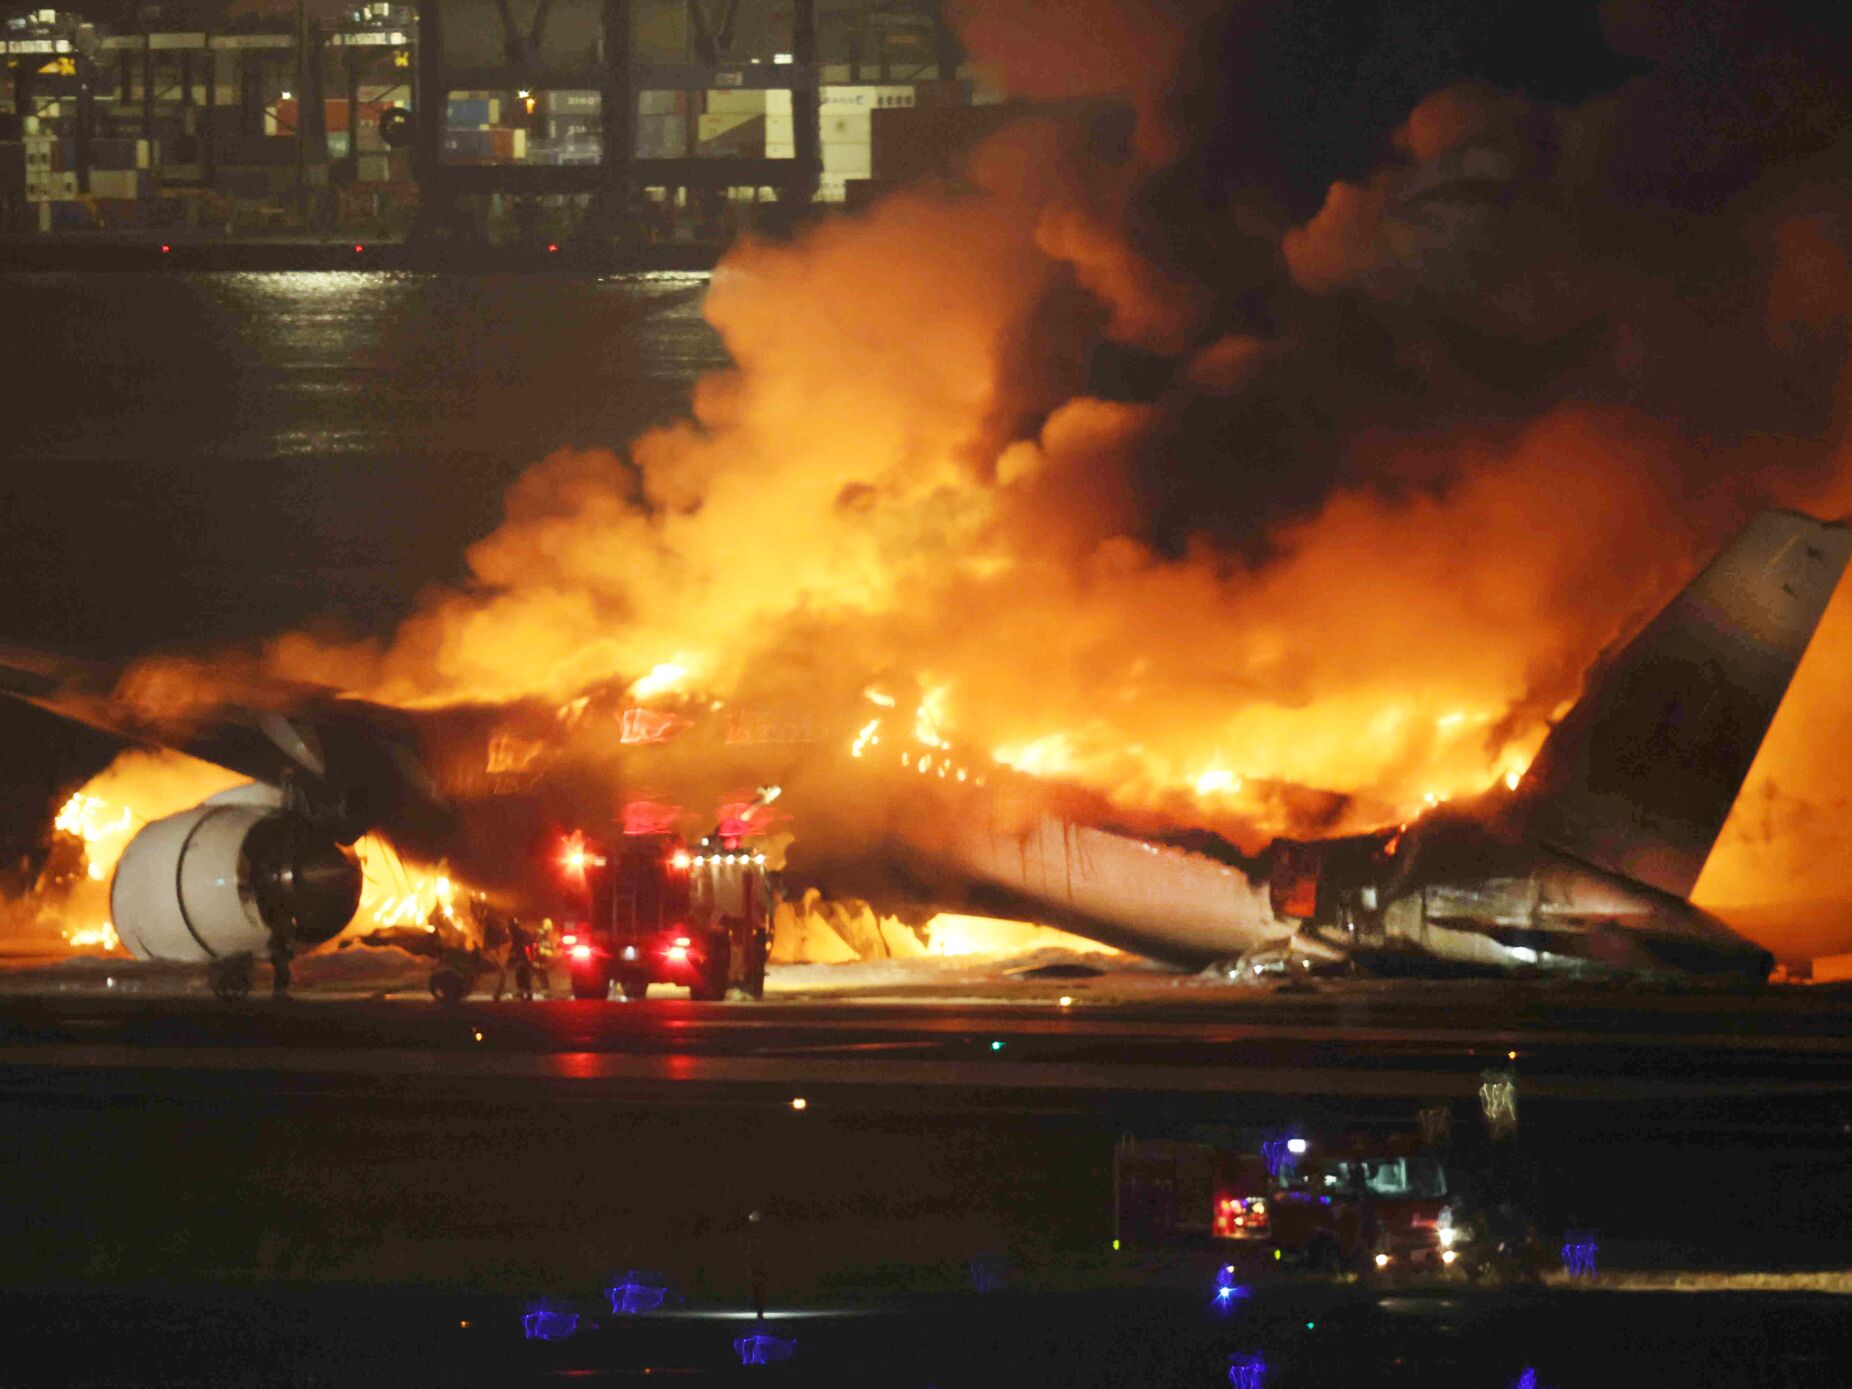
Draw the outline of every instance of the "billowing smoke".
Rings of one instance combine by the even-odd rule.
[[[909,189],[785,244],[746,243],[716,274],[707,310],[735,365],[699,384],[692,418],[614,449],[553,456],[513,489],[503,525],[469,552],[472,585],[439,595],[386,643],[286,636],[266,653],[270,669],[406,702],[552,697],[673,664],[704,693],[810,702],[855,727],[869,683],[927,691],[958,744],[1101,791],[1123,807],[1213,825],[1239,839],[1392,821],[1521,769],[1596,654],[1647,616],[1753,510],[1771,503],[1847,511],[1842,388],[1852,304],[1843,35],[1810,31],[1799,7],[1719,0],[1697,7],[1639,0],[1538,11],[1514,41],[1470,5],[1016,3],[954,6],[973,55],[1040,107],[969,154],[959,177]],[[1722,901],[1852,893],[1828,841],[1851,731],[1835,690],[1852,664],[1852,613],[1842,599],[1830,616],[1705,886]]]

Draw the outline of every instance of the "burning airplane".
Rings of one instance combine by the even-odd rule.
[[[1611,7],[1614,85],[1546,101],[1392,57],[1407,86],[1350,80],[1319,58],[1327,7],[998,3],[954,7],[953,23],[1013,92],[1047,101],[924,178],[786,240],[748,239],[730,251],[702,305],[729,363],[696,383],[687,413],[615,448],[562,448],[509,491],[503,520],[389,632],[318,622],[248,650],[95,671],[27,655],[3,663],[6,691],[136,743],[185,751],[270,789],[202,812],[151,860],[176,892],[224,893],[245,940],[280,930],[306,945],[336,924],[354,889],[345,848],[373,830],[434,871],[528,895],[566,836],[621,824],[707,835],[769,784],[788,794],[749,826],[789,885],[921,913],[945,906],[1028,916],[1187,965],[1289,949],[1405,967],[1757,974],[1765,959],[1688,899],[1844,559],[1843,532],[1786,512],[1764,515],[1620,655],[1589,665],[1759,506],[1844,514],[1847,275],[1843,80],[1830,45],[1735,2],[1690,25],[1674,5]],[[1843,776],[1816,748],[1852,739],[1832,678],[1800,683],[1698,897],[1727,900],[1844,899]],[[1303,140],[1286,111],[1321,112],[1351,141]],[[1755,122],[1692,121],[1697,110],[1755,110]],[[1844,679],[1845,643],[1810,663]]]
[[[362,876],[350,846],[369,833],[519,901],[545,901],[558,845],[569,832],[659,832],[681,820],[706,820],[730,843],[779,834],[786,888],[853,894],[907,917],[968,910],[1033,919],[1158,959],[1190,967],[1291,950],[1387,973],[1529,970],[1567,974],[1766,977],[1770,957],[1687,899],[1852,552],[1852,531],[1790,512],[1764,512],[1623,649],[1600,663],[1521,778],[1373,832],[1320,840],[1277,839],[1255,857],[1177,824],[1129,829],[1102,799],[961,752],[922,704],[911,725],[884,739],[880,717],[852,727],[684,700],[679,713],[594,690],[560,707],[395,709],[300,685],[249,686],[239,699],[154,713],[146,699],[122,698],[119,674],[19,652],[0,660],[0,690],[134,743],[175,749],[252,780],[141,828],[122,848],[111,889],[113,929],[138,958],[204,963],[329,942],[346,927],[360,904]],[[765,792],[743,798],[733,787],[781,785],[775,816]]]

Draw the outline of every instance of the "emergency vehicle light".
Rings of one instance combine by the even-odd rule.
[[[583,944],[572,947],[572,957],[577,960],[589,960],[592,955],[592,948],[588,945]]]

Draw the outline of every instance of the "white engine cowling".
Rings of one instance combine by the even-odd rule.
[[[140,960],[202,962],[244,954],[265,954],[278,933],[299,949],[331,940],[353,918],[361,892],[361,872],[352,855],[306,820],[283,809],[273,789],[254,785],[225,792],[192,809],[147,824],[127,845],[117,865],[110,892],[113,924],[124,945]]]

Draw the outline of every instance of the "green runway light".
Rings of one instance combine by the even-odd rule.
[[[1307,1330],[1311,1330],[1315,1329],[1316,1322],[1311,1321],[1305,1322],[1305,1327]]]
[[[1000,1051],[1004,1048],[1005,1044],[1002,1040],[993,1040],[990,1044],[990,1049],[994,1052]]]

